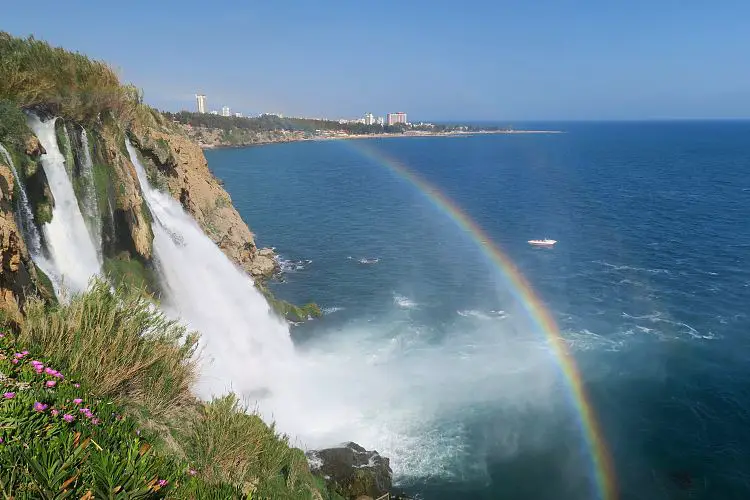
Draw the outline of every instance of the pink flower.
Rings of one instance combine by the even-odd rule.
[[[58,416],[59,412],[57,409],[52,409],[51,412],[52,416]]]
[[[4,338],[5,335],[1,333],[0,334],[0,338]]]
[[[6,399],[11,399],[15,397],[15,392],[5,392],[3,396]]]
[[[46,367],[44,370],[46,374],[51,375],[53,375],[55,372],[55,370],[49,367]]]
[[[188,472],[189,475],[193,476],[197,474],[197,471],[193,469],[189,469]]]
[[[41,374],[42,372],[43,367],[39,365],[37,365],[34,367],[37,374]]]
[[[168,483],[168,481],[164,479],[160,479],[157,484],[161,487],[163,487],[167,485]]]
[[[28,355],[29,353],[29,351],[25,350],[20,353],[24,356]]]
[[[37,401],[33,405],[33,410],[39,412],[43,412],[47,409],[48,405]]]
[[[43,366],[43,363],[37,360],[33,360],[29,363],[32,365],[36,367],[37,366]]]
[[[12,363],[14,364],[18,364],[19,360],[18,362],[18,359],[14,359],[16,358],[12,359]]]
[[[55,386],[56,385],[56,381],[52,380],[49,380],[45,382],[46,387],[51,388]]]
[[[76,404],[80,404],[84,401],[80,398],[75,398],[74,400],[73,398],[73,403]]]
[[[3,442],[3,438],[0,437],[0,444],[4,443]]]
[[[63,418],[63,420],[69,423],[74,422],[72,421],[76,418],[72,415],[70,414],[64,414],[62,418]]]
[[[16,353],[14,354],[15,358],[20,359],[24,357],[24,354],[20,353]]]
[[[79,383],[75,383],[72,385],[76,388],[80,388],[80,384]]]
[[[98,418],[93,418],[92,417],[91,422],[94,425],[98,425],[100,423],[100,419]]]

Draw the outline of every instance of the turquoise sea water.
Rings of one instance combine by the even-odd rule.
[[[439,188],[481,226],[518,266],[555,318],[577,362],[615,464],[621,499],[750,498],[750,261],[750,122],[686,122],[682,123],[556,124],[566,134],[549,135],[368,139],[366,145],[395,158]],[[320,386],[320,401],[337,401],[342,409],[330,424],[329,436],[357,440],[390,456],[398,486],[424,498],[598,498],[589,450],[581,435],[580,420],[554,358],[496,269],[473,240],[413,186],[361,152],[355,140],[206,151],[210,168],[225,184],[237,208],[254,231],[260,245],[274,246],[285,262],[283,280],[272,285],[278,296],[297,302],[318,301],[327,315],[292,329],[299,350],[314,352],[335,368],[340,359],[340,385]],[[553,250],[532,249],[525,240],[549,236],[560,241]],[[319,421],[307,429],[294,429],[303,444],[320,429]]]

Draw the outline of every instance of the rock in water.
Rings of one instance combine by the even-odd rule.
[[[348,499],[355,499],[363,497],[377,498],[389,492],[392,485],[392,471],[389,465],[389,459],[381,456],[375,451],[368,451],[354,442],[349,442],[340,447],[309,451],[307,455],[312,472],[324,477],[328,485],[340,495]]]

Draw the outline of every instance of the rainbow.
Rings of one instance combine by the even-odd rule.
[[[511,260],[492,240],[486,232],[478,225],[457,205],[436,187],[409,169],[400,161],[369,145],[365,144],[368,140],[346,140],[339,142],[351,145],[353,149],[371,161],[386,168],[399,177],[416,187],[437,209],[445,214],[466,232],[493,264],[509,287],[510,291],[523,307],[535,326],[545,337],[559,363],[560,368],[570,390],[573,403],[580,417],[581,431],[589,450],[599,498],[603,500],[614,500],[618,497],[616,478],[613,464],[593,409],[587,398],[580,373],[554,320],[528,282]]]

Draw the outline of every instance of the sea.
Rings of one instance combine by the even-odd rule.
[[[221,180],[260,245],[276,248],[283,272],[270,286],[278,297],[297,303],[318,302],[324,316],[289,328],[297,350],[305,356],[311,382],[299,391],[305,405],[289,415],[280,410],[272,417],[298,447],[318,447],[353,440],[390,458],[396,487],[411,496],[427,499],[750,499],[750,122],[728,121],[529,123],[527,128],[560,130],[564,133],[391,138],[304,142],[205,151],[211,171]],[[538,296],[540,307],[531,306],[504,266],[491,257],[490,246],[498,248]],[[540,325],[540,308],[553,319],[578,373],[572,374],[550,342],[550,329]],[[552,249],[532,248],[526,240],[548,237],[558,241]],[[438,199],[449,200],[471,224],[463,222]],[[578,383],[584,392],[579,398],[573,390]],[[474,225],[489,239],[478,238]]]

